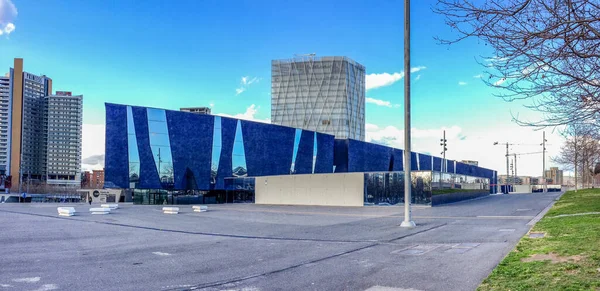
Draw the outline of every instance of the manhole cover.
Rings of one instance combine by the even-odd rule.
[[[545,233],[530,233],[529,236],[529,238],[541,238],[545,237]]]

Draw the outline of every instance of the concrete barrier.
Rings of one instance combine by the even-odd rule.
[[[179,212],[179,207],[163,207],[162,209],[164,214],[178,214]]]
[[[202,205],[194,205],[196,206],[192,206],[193,211],[196,212],[204,212],[208,210],[208,206]]]
[[[104,208],[110,208],[112,210],[118,209],[119,208],[118,204],[101,204],[101,207]]]
[[[110,214],[111,210],[110,208],[105,208],[99,207],[101,208],[91,208],[88,210],[92,213],[90,214]]]
[[[57,209],[59,217],[60,216],[74,216],[76,213],[76,211],[74,207],[58,207]]]

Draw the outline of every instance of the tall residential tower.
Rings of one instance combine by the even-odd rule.
[[[22,190],[20,186],[26,183],[45,183],[66,186],[79,186],[81,155],[82,96],[73,96],[69,93],[52,95],[52,80],[44,75],[40,76],[23,71],[23,59],[15,58],[14,67],[10,69],[8,80],[8,95],[0,93],[0,151],[6,149],[0,155],[0,171],[2,167],[3,156],[6,155],[6,175],[10,176],[11,186],[11,192]],[[7,143],[5,147],[3,142],[5,133],[3,127],[7,122]],[[0,92],[4,92],[4,85],[1,85]],[[1,79],[0,84],[6,83]]]
[[[7,76],[1,76],[0,79],[0,175],[7,175],[8,153],[9,128],[10,108],[9,104],[10,98],[10,78],[8,73]],[[1,188],[4,185],[0,185]]]
[[[76,187],[80,186],[82,141],[82,95],[73,96],[71,92],[65,92],[57,91],[55,95],[46,96],[43,101],[44,107],[44,116],[43,125],[46,131],[43,142],[42,151],[43,160],[42,167],[43,178],[47,184],[52,185]]]
[[[272,123],[287,126],[311,130],[334,135],[341,140],[347,138],[365,141],[365,67],[347,57],[317,57],[313,55],[309,55],[287,60],[272,60],[271,93],[271,113]]]

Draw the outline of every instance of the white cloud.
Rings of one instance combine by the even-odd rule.
[[[416,81],[420,80],[421,76],[420,74],[416,76],[418,77],[415,78],[415,82]]]
[[[211,102],[209,105],[209,107],[213,108],[214,107],[214,103]]]
[[[392,85],[403,78],[405,74],[404,72],[398,72],[390,74],[388,73],[372,74],[366,75],[366,90],[368,90]],[[411,68],[411,73],[418,72],[427,68],[424,66],[415,67]]]
[[[474,75],[473,78],[481,78],[482,76],[482,74],[477,74],[479,75]]]
[[[253,104],[248,107],[247,107],[245,112],[243,113],[239,113],[234,115],[223,113],[217,113],[216,115],[235,118],[266,123],[270,123],[270,118],[263,119],[259,119],[255,117],[255,116],[260,108],[260,106],[255,106],[257,105]]]
[[[259,78],[255,77],[243,76],[242,78],[241,76],[240,87],[236,89],[236,95],[238,95],[246,91],[249,86],[254,83],[258,83],[260,80]]]
[[[501,79],[497,81],[492,85],[497,86],[498,86],[502,84],[506,81],[506,78],[501,78]]]
[[[9,23],[5,25],[4,32],[7,34],[9,34],[15,30],[15,25],[13,23]]]
[[[15,29],[15,25],[14,25],[13,21],[17,16],[18,12],[16,7],[11,0],[0,0],[0,35],[4,34],[8,34],[12,33]]]
[[[462,81],[460,81],[459,80],[458,85],[463,86],[467,85],[469,83]]]
[[[94,157],[104,156],[105,150],[105,124],[83,124],[82,129],[82,170],[102,169],[104,166],[104,160],[100,164],[99,159],[94,159]]]
[[[367,97],[366,99],[366,103],[370,103],[375,104],[379,106],[392,107],[392,105],[390,101],[386,101],[378,99],[374,99],[374,98]]]

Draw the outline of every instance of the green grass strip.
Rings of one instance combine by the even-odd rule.
[[[600,189],[585,189],[587,190],[571,191],[567,192],[534,227],[530,232],[542,232],[547,234],[544,238],[530,238],[526,235],[482,283],[477,290],[600,290],[600,214],[554,217],[560,215],[594,212],[600,211]]]

